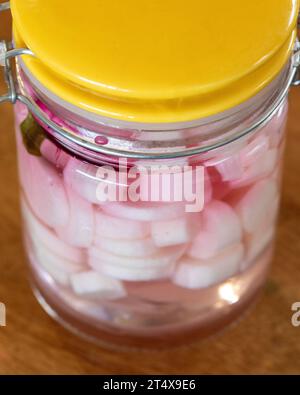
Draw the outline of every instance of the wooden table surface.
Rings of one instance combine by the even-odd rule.
[[[282,205],[277,244],[273,268],[269,281],[262,296],[249,313],[240,322],[214,338],[183,348],[160,352],[116,352],[99,348],[83,341],[67,332],[49,317],[39,306],[32,294],[26,276],[26,262],[22,246],[19,209],[18,204],[18,187],[15,146],[13,130],[12,105],[8,104],[0,105],[0,300],[7,306],[7,326],[0,329],[0,374],[31,374],[35,373],[60,374],[100,373],[105,374],[144,374],[169,373],[175,374],[194,373],[300,373],[300,327],[296,328],[291,325],[291,304],[300,300],[300,104],[300,88],[292,90],[290,97],[290,110]],[[9,17],[0,16],[0,37],[9,37]],[[4,92],[5,86],[1,81],[0,92]]]

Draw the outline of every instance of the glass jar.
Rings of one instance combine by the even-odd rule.
[[[17,98],[9,97],[15,104],[16,135],[21,189],[21,202],[24,224],[24,237],[33,288],[38,300],[48,313],[72,331],[99,342],[135,347],[159,347],[209,335],[235,320],[252,302],[264,285],[271,261],[280,199],[280,186],[287,114],[287,94],[296,72],[297,53],[288,58],[280,72],[265,87],[243,102],[217,114],[182,122],[131,122],[118,119],[107,120],[100,115],[85,110],[57,96],[35,77],[20,56],[17,61]]]

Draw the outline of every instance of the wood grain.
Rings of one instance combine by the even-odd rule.
[[[18,188],[15,146],[13,131],[12,107],[8,104],[0,106],[0,299],[7,307],[7,327],[0,329],[0,374],[39,373],[55,374],[104,373],[118,374],[157,373],[300,373],[300,328],[294,328],[291,324],[291,306],[293,302],[300,301],[300,116],[300,88],[292,91],[290,97],[290,108],[282,206],[278,234],[278,238],[273,268],[269,281],[262,296],[258,302],[240,322],[214,338],[183,348],[160,352],[120,352],[102,349],[82,341],[67,332],[44,313],[32,295],[26,276],[26,263],[22,246],[18,200]],[[9,19],[1,16],[0,37],[9,36]],[[5,86],[1,82],[0,92],[4,92]]]

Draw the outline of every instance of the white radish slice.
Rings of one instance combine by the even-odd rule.
[[[185,248],[181,246],[174,247],[168,247],[160,250],[155,254],[151,256],[137,258],[120,256],[106,252],[95,247],[91,247],[89,250],[89,257],[95,258],[93,261],[96,266],[92,266],[96,269],[98,268],[101,270],[102,263],[107,263],[113,266],[119,267],[132,268],[142,269],[142,270],[153,267],[159,268],[167,266],[177,261],[181,257],[184,252]]]
[[[239,242],[242,237],[242,229],[240,220],[238,216],[230,206],[224,202],[213,200],[202,213],[202,221],[200,230],[187,252],[188,256],[198,259],[207,259],[217,254],[221,250],[232,244]]]
[[[113,300],[120,299],[126,296],[126,291],[123,285],[120,281],[116,280],[94,271],[88,271],[71,275],[70,280],[73,290],[76,294],[84,297],[88,296],[95,297],[108,300]]]
[[[76,273],[85,270],[86,266],[82,263],[77,263],[63,258],[50,251],[31,235],[31,239],[33,243],[36,257],[38,263],[48,271],[50,275],[61,284],[65,285],[69,285],[69,274]]]
[[[190,289],[200,289],[210,287],[228,279],[238,274],[243,259],[244,251],[244,246],[240,243],[229,247],[222,251],[216,256],[207,260],[197,260],[189,258],[182,259],[175,272],[173,278],[174,283],[179,286]]]
[[[240,159],[243,166],[246,167],[250,166],[262,157],[268,150],[270,146],[269,138],[265,135],[260,135],[253,140],[245,147],[241,150],[240,155]]]
[[[230,181],[238,179],[242,176],[243,172],[243,169],[241,161],[239,155],[235,155],[234,157],[228,158],[221,162],[216,165],[216,168],[221,175],[223,181]]]
[[[251,233],[255,231],[264,219],[269,207],[273,203],[278,201],[278,193],[276,183],[272,180],[262,180],[257,183],[247,191],[244,195],[234,206],[234,207],[240,218],[244,229],[246,232]]]
[[[206,167],[215,167],[220,175],[221,175],[222,179],[224,182],[231,181],[235,180],[239,178],[243,175],[243,167],[240,156],[239,154],[236,154],[229,157],[220,158],[216,158],[208,160],[205,164]]]
[[[135,267],[114,266],[109,263],[103,263],[101,266],[101,272],[116,279],[127,281],[131,281],[135,282],[160,280],[165,279],[170,277],[174,271],[175,265],[171,265],[160,267],[151,267],[143,268],[139,269]],[[89,264],[93,267],[93,257]],[[97,262],[96,265],[98,267]]]
[[[56,232],[61,239],[72,246],[82,248],[87,248],[91,246],[93,241],[94,235],[94,211],[92,205],[80,196],[70,188],[67,188],[67,192],[70,210],[69,220],[65,226],[55,228]]]
[[[261,179],[269,176],[275,168],[278,161],[278,149],[270,149],[262,155],[254,162],[248,167],[244,171],[243,175],[240,179],[230,182],[230,186],[233,188],[238,188],[246,186],[252,183]]]
[[[50,227],[63,226],[66,224],[69,218],[69,208],[68,201],[62,179],[57,170],[44,159],[27,154],[25,154],[27,161],[20,166],[27,166],[23,173],[24,177],[22,184],[28,201],[35,215],[44,223]]]
[[[103,205],[103,211],[108,214],[119,218],[130,219],[130,220],[147,222],[148,221],[156,221],[169,220],[177,218],[182,217],[185,211],[185,206],[181,203],[168,204],[150,203],[145,202],[135,203],[129,202],[127,203],[110,203]]]
[[[99,204],[99,201],[97,197],[97,189],[99,182],[96,175],[97,171],[97,167],[80,161],[73,158],[69,160],[69,161],[64,171],[64,178],[67,185],[73,189],[83,198],[90,202],[95,204]]]
[[[117,218],[113,216],[107,215],[97,209],[95,213],[96,231],[96,238],[95,243],[98,244],[102,241],[98,241],[103,237],[119,240],[130,240],[143,239],[147,237],[150,233],[150,226],[146,223],[124,219]]]
[[[75,273],[83,270],[86,266],[82,263],[77,263],[75,262],[61,257],[49,250],[32,237],[33,238],[31,238],[35,246],[35,249],[41,258],[52,264],[52,265],[58,269],[65,271],[67,273]]]
[[[104,251],[109,252],[116,255],[135,258],[144,257],[150,256],[158,252],[158,248],[155,245],[153,241],[150,237],[144,239],[132,240],[119,240],[101,237],[97,237],[95,241],[95,245]]]
[[[195,216],[194,221],[187,218],[189,217],[182,217],[182,218],[169,221],[163,221],[153,222],[151,225],[151,234],[153,239],[156,246],[161,247],[165,247],[183,244],[190,242],[195,233],[196,225],[198,225],[198,229],[200,226],[200,215],[198,219]],[[195,224],[196,220],[199,224]]]
[[[77,263],[82,263],[84,259],[84,254],[83,250],[71,246],[65,243],[60,239],[56,236],[54,232],[44,225],[35,217],[25,199],[26,198],[22,198],[21,201],[22,211],[26,225],[30,234],[32,234],[35,239],[46,247],[51,251],[61,257],[65,259],[73,261]]]
[[[245,240],[246,246],[246,260],[242,266],[242,270],[246,270],[249,266],[256,262],[254,261],[272,241],[274,237],[275,233],[275,227],[270,226],[267,228],[262,228],[253,235],[248,235]]]
[[[109,167],[101,167],[82,162],[73,158],[69,160],[69,161],[64,171],[64,178],[67,184],[86,200],[94,204],[102,204],[107,203],[102,199],[106,198],[110,201],[117,201],[120,196],[123,198],[127,196],[127,190],[128,186],[124,184],[117,184],[118,175],[116,171]],[[108,175],[100,173],[103,168],[109,173],[108,179],[103,179]],[[101,185],[104,190],[102,194],[102,191]],[[111,190],[114,193],[110,193]]]

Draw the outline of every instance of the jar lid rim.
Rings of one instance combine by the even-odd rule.
[[[158,146],[154,138],[153,145],[145,146],[143,140],[140,141],[142,145],[128,145],[129,141],[123,136],[119,139],[113,134],[111,140],[108,133],[103,135],[106,140],[106,144],[100,146],[94,139],[93,134],[101,138],[103,134],[86,129],[84,135],[79,134],[68,127],[68,123],[63,122],[64,126],[60,122],[56,123],[59,116],[49,117],[48,111],[44,112],[36,102],[36,92],[24,82],[22,75],[24,73],[19,74],[21,92],[18,96],[18,100],[27,106],[37,119],[47,126],[54,138],[69,150],[80,155],[82,149],[94,159],[100,154],[112,157],[122,157],[136,159],[169,159],[192,156],[212,151],[216,149],[230,144],[250,134],[266,124],[274,115],[286,98],[290,87],[295,80],[297,73],[298,51],[291,61],[274,81],[266,88],[253,98],[249,99],[253,106],[255,102],[255,108],[260,109],[259,112],[255,111],[257,117],[253,118],[249,112],[249,103],[244,103],[239,106],[239,114],[243,117],[248,116],[248,126],[242,126],[240,121],[235,128],[229,125],[228,131],[223,133],[216,138],[212,136],[203,144],[200,133],[197,134],[200,139],[197,143],[189,144],[187,135],[181,134],[182,138],[184,137],[184,144],[181,144],[183,140],[179,139],[178,144],[170,150],[169,139],[165,140],[167,145],[161,145],[161,139]],[[223,116],[230,121],[235,117],[230,109],[229,113],[224,113]],[[218,123],[222,124],[223,118],[211,120],[215,126]],[[139,132],[146,134],[155,130],[139,129]],[[207,132],[206,123],[201,125]],[[192,126],[191,131],[194,136],[193,127]],[[24,77],[28,78],[25,73]],[[161,132],[165,133],[162,129]]]

